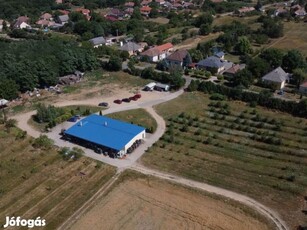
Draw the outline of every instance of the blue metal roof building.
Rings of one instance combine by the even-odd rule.
[[[103,116],[93,114],[78,122],[63,133],[92,143],[110,148],[118,151],[125,150],[126,145],[130,142],[137,136],[141,134],[142,138],[146,137],[145,136],[145,128],[143,127],[131,124]]]

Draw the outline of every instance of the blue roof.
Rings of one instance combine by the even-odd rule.
[[[226,54],[222,51],[221,52],[217,52],[215,55],[216,57],[221,58]]]
[[[132,139],[138,134],[146,129],[143,127],[131,124],[103,116],[93,114],[78,122],[74,125],[65,131],[65,135],[66,134],[100,145],[117,150],[122,150],[128,142]]]

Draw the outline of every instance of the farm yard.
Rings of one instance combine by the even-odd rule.
[[[39,216],[46,219],[47,226],[46,229],[55,229],[79,208],[115,174],[115,168],[103,164],[95,161],[88,158],[82,157],[77,160],[63,160],[55,146],[47,149],[34,148],[32,143],[36,143],[33,139],[21,134],[23,132],[12,127],[9,133],[1,125],[0,130],[0,163],[0,225],[4,225],[5,216],[21,216],[26,219]]]
[[[102,225],[104,229],[222,229],[261,230],[270,229],[265,219],[255,213],[249,209],[235,202],[226,199],[176,185],[152,177],[148,177],[131,171],[127,171],[119,177],[119,182],[109,191],[108,195],[103,198],[90,210],[73,224],[70,229],[78,230],[87,229],[89,225],[94,229],[100,229]]]
[[[279,113],[258,107],[252,108],[241,102],[235,101],[220,101],[210,100],[208,95],[197,93],[187,93],[172,101],[158,105],[155,110],[167,120],[167,131],[161,139],[143,156],[142,161],[146,166],[170,172],[246,194],[267,205],[279,212],[291,227],[306,223],[306,215],[302,212],[304,208],[304,198],[307,192],[307,145],[306,141],[307,131],[307,120],[293,117],[287,114]]]

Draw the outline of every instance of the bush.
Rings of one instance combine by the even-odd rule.
[[[45,135],[40,135],[39,137],[34,140],[33,145],[34,148],[49,149],[53,146],[54,142],[54,141],[50,139]]]
[[[222,101],[225,100],[225,96],[221,94],[217,93],[213,93],[210,97],[211,100],[218,100]]]

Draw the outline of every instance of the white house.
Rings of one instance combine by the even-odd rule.
[[[285,87],[285,85],[289,80],[289,74],[284,71],[281,67],[279,67],[275,69],[268,73],[264,76],[262,78],[263,83],[264,83],[276,89],[281,89]]]
[[[159,46],[156,46],[141,53],[140,55],[144,58],[144,57],[148,58],[150,62],[157,62],[166,58],[170,53],[173,49],[173,45],[171,43],[167,43]]]

